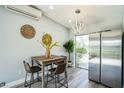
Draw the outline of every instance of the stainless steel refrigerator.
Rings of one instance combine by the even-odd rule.
[[[89,79],[97,82],[100,82],[100,33],[93,33],[95,34],[90,34],[89,37],[89,55],[90,53],[89,58],[90,59],[89,62],[90,60],[89,65]]]
[[[89,52],[90,56],[89,69],[89,79],[94,81],[99,82],[107,86],[112,87],[122,87],[122,31],[120,30],[116,31],[109,31],[105,32],[95,33],[89,35]]]

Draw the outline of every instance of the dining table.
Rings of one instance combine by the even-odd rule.
[[[66,56],[50,55],[52,56],[49,58],[45,58],[47,57],[43,55],[41,56],[35,56],[31,57],[32,63],[32,67],[34,65],[34,61],[35,62],[41,65],[42,70],[40,71],[42,71],[41,75],[42,83],[42,88],[47,87],[45,86],[47,82],[45,80],[45,67],[47,64],[51,64],[56,63],[56,64],[63,61],[66,62],[67,62],[67,60]]]

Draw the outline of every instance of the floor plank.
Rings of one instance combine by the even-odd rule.
[[[91,81],[88,80],[88,70],[83,69],[79,68],[68,68],[67,73],[68,71],[68,84],[69,88],[108,88],[104,86],[95,82]],[[33,83],[32,88],[41,88],[41,84],[42,86],[41,82],[38,82],[34,84]],[[50,88],[54,88],[54,81],[53,81],[49,82],[49,83],[47,87]],[[16,88],[23,88],[24,87],[23,84],[21,85],[20,85]]]

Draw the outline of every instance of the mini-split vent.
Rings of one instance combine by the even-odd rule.
[[[17,13],[22,14],[29,17],[33,18],[37,20],[40,20],[42,16],[42,11],[41,10],[31,6],[27,5],[6,5],[6,8],[11,11]]]

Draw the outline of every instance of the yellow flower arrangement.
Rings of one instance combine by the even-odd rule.
[[[46,58],[50,58],[51,54],[50,55],[50,50],[55,46],[59,46],[58,43],[60,43],[55,41],[53,42],[51,35],[47,33],[44,33],[41,40],[41,44],[46,50],[46,55],[45,53]]]

